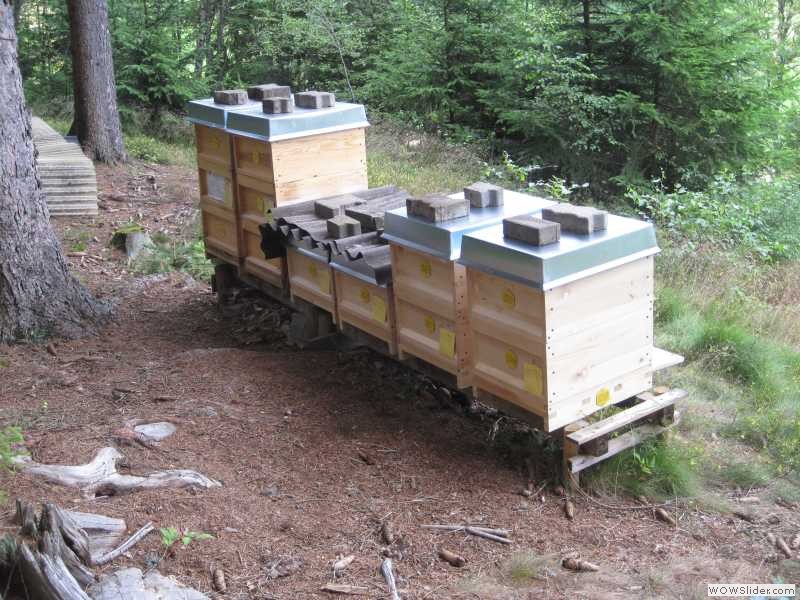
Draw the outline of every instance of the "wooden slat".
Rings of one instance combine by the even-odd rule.
[[[642,425],[613,439],[609,440],[608,446],[609,446],[608,452],[599,456],[593,456],[580,454],[567,459],[570,471],[573,473],[577,473],[589,467],[599,463],[627,449],[637,445],[647,439],[663,433],[667,431],[668,427],[646,424],[648,425]]]
[[[580,446],[592,440],[612,433],[671,405],[687,396],[687,392],[680,389],[674,389],[656,397],[651,393],[647,392],[636,396],[644,401],[636,405],[570,434],[568,438]]]
[[[654,372],[674,366],[675,366],[684,362],[684,357],[680,355],[658,348],[653,348],[652,357],[652,368]]]

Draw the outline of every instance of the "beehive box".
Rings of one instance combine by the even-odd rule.
[[[609,215],[607,230],[581,235],[562,231],[560,242],[538,247],[504,237],[501,223],[464,236],[460,263],[466,267],[469,304],[472,384],[477,391],[486,392],[541,417],[544,430],[553,431],[607,407],[651,388],[653,365],[653,256],[658,250],[652,225],[640,221]]]
[[[288,247],[286,253],[288,277],[290,282],[290,293],[292,298],[298,297],[330,313],[332,320],[336,324],[336,302],[333,272],[326,257],[303,248],[293,247]]]
[[[503,207],[471,208],[468,216],[438,223],[430,222],[416,216],[409,216],[406,207],[386,213],[384,238],[390,243],[395,307],[398,351],[401,358],[415,357],[452,375],[458,388],[470,386],[470,343],[466,308],[467,284],[465,268],[456,262],[460,255],[462,237],[468,232],[501,221],[504,217],[525,213],[554,203],[550,200],[505,190]],[[452,196],[463,198],[463,192]]]
[[[335,257],[331,263],[334,273],[336,298],[336,311],[339,328],[346,333],[353,333],[348,326],[367,334],[382,344],[380,350],[392,355],[397,355],[396,324],[392,281],[390,248],[377,237],[368,245],[361,245],[353,250],[349,250]]]
[[[243,253],[239,240],[238,207],[234,167],[232,139],[225,129],[229,115],[233,112],[251,110],[260,104],[253,102],[246,105],[232,106],[217,104],[211,99],[190,102],[188,107],[190,118],[195,127],[201,214],[203,233],[207,254],[237,266]]]
[[[243,252],[243,271],[279,287],[284,284],[283,259],[266,259],[261,249],[261,235],[259,227],[267,221],[270,209],[292,202],[307,200],[365,189],[367,185],[366,155],[364,130],[367,124],[363,106],[338,102],[334,107],[319,109],[296,109],[290,114],[265,114],[260,107],[232,115],[228,123],[232,138],[240,210],[239,214]],[[303,258],[296,258],[295,263],[303,263]]]

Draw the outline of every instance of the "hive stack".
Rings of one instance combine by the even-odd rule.
[[[461,389],[470,386],[470,332],[466,309],[467,280],[464,267],[456,262],[461,253],[461,240],[466,233],[499,222],[504,218],[539,209],[554,203],[547,199],[508,191],[488,184],[482,183],[467,187],[463,193],[446,196],[437,195],[409,200],[406,207],[386,213],[384,238],[390,243],[397,327],[398,352],[401,357],[419,359],[451,376],[454,384]]]
[[[559,204],[465,235],[459,264],[466,266],[471,337],[472,383],[479,394],[488,393],[540,417],[543,430],[552,431],[583,418],[601,408],[635,396],[652,386],[653,358],[653,255],[658,252],[653,227],[648,223],[611,215],[591,208]]]
[[[92,161],[84,155],[80,146],[74,137],[63,137],[38,117],[32,117],[33,142],[38,151],[37,164],[49,211],[52,216],[94,215],[98,213],[96,173]]]
[[[224,182],[214,180],[222,198],[215,206],[208,201],[201,202],[206,223],[206,213],[215,217],[217,226],[204,229],[207,246],[210,254],[238,267],[240,276],[280,289],[286,287],[286,269],[282,258],[266,259],[261,249],[261,233],[259,227],[267,222],[272,208],[295,202],[363,190],[367,187],[364,129],[368,126],[363,105],[336,103],[333,94],[311,91],[292,95],[288,86],[266,84],[243,90],[226,90],[215,92],[215,98],[190,102],[188,106],[189,119],[197,126],[198,161],[203,160],[201,171],[201,195],[209,186],[204,186],[202,168],[217,175],[221,169]],[[219,247],[217,231],[225,230],[226,252],[215,252],[214,248]],[[224,221],[225,227],[218,225],[221,206],[235,217]],[[235,232],[236,253],[230,251],[231,223]],[[212,138],[212,146],[220,156],[207,151],[206,137]]]

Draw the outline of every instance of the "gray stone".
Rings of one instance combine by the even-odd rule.
[[[361,234],[361,223],[355,219],[345,215],[339,215],[332,218],[327,221],[327,230],[330,237],[337,239],[348,237]]]
[[[347,208],[363,204],[364,200],[352,194],[344,194],[342,195],[325,198],[316,201],[314,206],[316,216],[322,219],[330,219],[336,216],[344,215]]]
[[[567,203],[560,203],[542,210],[542,218],[554,222],[560,223],[564,231],[586,235],[599,230],[603,230],[607,228],[607,212],[592,207],[578,206]]]
[[[441,222],[463,217],[469,215],[470,207],[469,201],[465,199],[455,198],[450,198],[446,196],[437,194],[430,194],[420,198],[408,198],[406,202],[407,211],[410,216],[416,216],[430,222]]]
[[[558,242],[560,238],[560,231],[561,227],[559,223],[545,220],[528,215],[524,215],[503,220],[503,231],[504,237],[508,238],[536,246],[542,246]]]
[[[334,93],[315,91],[314,90],[294,94],[294,97],[296,106],[307,109],[314,109],[329,108],[335,106],[335,97]]]
[[[346,208],[345,215],[354,219],[360,223],[362,231],[366,232],[379,230],[384,228],[384,219],[385,211],[373,212],[368,206],[362,207]]]
[[[146,232],[138,231],[130,232],[125,235],[125,249],[128,259],[132,261],[149,252],[153,248],[153,243],[150,237]]]
[[[284,114],[293,112],[293,105],[290,98],[284,98],[276,97],[274,98],[265,98],[262,102],[262,109],[265,114]]]
[[[248,96],[251,100],[260,101],[270,98],[291,98],[291,88],[288,86],[283,86],[273,83],[265,84],[248,87],[247,91]]]
[[[248,96],[245,90],[238,89],[234,90],[222,90],[214,91],[213,96],[214,102],[218,104],[231,105],[241,105],[246,104],[248,100]]]
[[[154,570],[148,571],[145,576],[139,568],[127,568],[101,576],[100,580],[92,585],[86,590],[89,597],[93,600],[119,600],[123,598],[129,598],[139,600],[209,600],[208,596],[192,588],[185,587],[173,579],[166,577]]]
[[[149,441],[160,441],[170,436],[176,432],[176,428],[174,424],[167,422],[155,422],[139,425],[134,427],[134,431],[142,435]]]
[[[464,188],[464,193],[465,197],[470,203],[471,207],[476,208],[493,207],[502,206],[504,202],[503,197],[503,188],[484,182],[477,182]]]

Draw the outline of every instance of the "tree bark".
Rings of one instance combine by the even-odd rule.
[[[127,161],[127,156],[124,147],[117,105],[110,34],[108,26],[108,12],[106,0],[68,0],[74,89],[74,129],[85,153],[94,160],[110,164]]]
[[[198,10],[198,30],[194,62],[195,68],[194,72],[196,77],[201,78],[203,74],[204,67],[210,60],[210,49],[213,21],[213,14],[211,0],[200,0]]]
[[[104,319],[109,313],[109,306],[96,301],[69,273],[57,238],[49,225],[49,217],[35,162],[30,117],[25,107],[21,78],[18,64],[12,0],[1,0],[0,5],[0,342],[26,337],[54,334],[66,337],[77,337]]]

